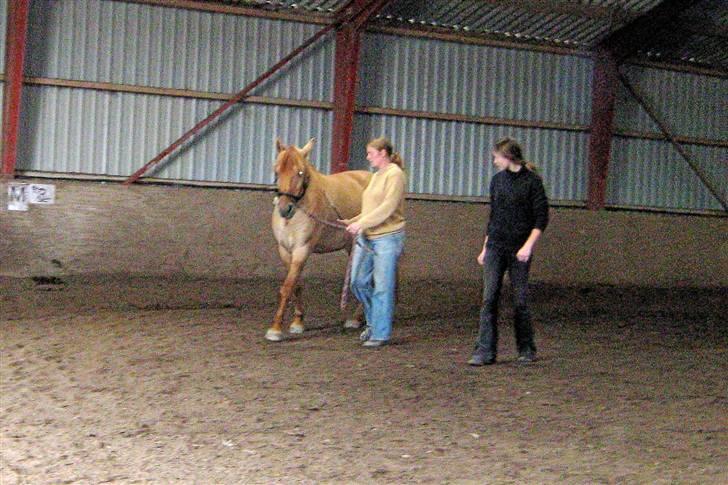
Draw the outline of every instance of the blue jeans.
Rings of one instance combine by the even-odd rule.
[[[534,335],[527,301],[528,291],[528,279],[531,260],[524,262],[518,261],[514,252],[505,251],[494,248],[488,247],[486,251],[484,266],[484,282],[483,301],[480,313],[480,329],[475,352],[480,354],[487,359],[495,359],[497,352],[498,333],[497,329],[498,307],[504,274],[508,271],[513,290],[513,301],[515,317],[515,334],[517,347],[519,354],[530,351],[535,352]]]
[[[373,239],[361,235],[357,237],[354,249],[351,273],[351,291],[363,305],[367,324],[371,331],[370,340],[389,340],[391,336],[395,302],[395,291],[398,260],[403,250],[405,238],[404,231],[400,231]]]

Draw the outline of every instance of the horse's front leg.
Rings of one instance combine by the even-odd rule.
[[[293,334],[301,334],[304,330],[303,317],[304,319],[304,311],[302,295],[302,284],[299,282],[296,286],[293,292],[294,300],[294,318],[289,327],[289,332]]]
[[[279,247],[279,252],[287,267],[287,275],[279,291],[279,304],[271,326],[266,333],[265,338],[271,341],[280,341],[283,339],[281,327],[288,302],[293,292],[297,285],[299,277],[309,253],[307,248],[294,250],[290,255],[283,248]]]

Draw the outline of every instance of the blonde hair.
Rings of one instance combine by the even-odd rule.
[[[517,141],[509,137],[504,137],[495,143],[494,151],[508,159],[514,163],[521,165],[533,172],[538,173],[536,165],[523,159],[522,150],[521,146],[519,145]]]
[[[395,164],[404,170],[404,162],[402,158],[399,153],[394,151],[392,143],[385,137],[379,137],[373,139],[368,142],[366,146],[371,147],[377,150],[386,150],[387,154],[390,158],[391,162]]]

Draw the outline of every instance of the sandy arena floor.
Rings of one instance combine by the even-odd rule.
[[[227,281],[114,277],[76,278],[60,281],[0,280],[0,470],[1,484],[102,483],[568,483],[728,483],[728,325],[725,317],[726,289],[558,288],[534,284],[532,302],[540,360],[529,367],[516,364],[509,302],[504,302],[498,365],[475,369],[465,365],[476,333],[479,296],[479,282],[402,282],[393,346],[371,351],[358,346],[358,332],[342,330],[337,281],[309,281],[307,333],[276,344],[262,339],[275,309],[278,282],[270,280]]]

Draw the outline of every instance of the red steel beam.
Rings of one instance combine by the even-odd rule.
[[[248,97],[249,93],[281,68],[300,54],[306,49],[328,33],[342,24],[348,22],[357,17],[369,6],[382,0],[372,0],[366,5],[350,13],[350,7],[354,0],[349,0],[340,10],[345,13],[338,17],[336,21],[325,27],[305,41],[297,48],[279,61],[273,66],[197,124],[124,181],[124,185],[130,185],[139,179],[151,168],[165,158],[211,122],[232,106]]]
[[[610,50],[600,48],[595,51],[592,87],[592,115],[589,145],[589,158],[587,208],[597,210],[604,208],[606,199],[607,178],[613,132],[614,109],[618,79],[617,61]]]
[[[336,34],[333,110],[332,145],[331,172],[334,173],[344,171],[348,169],[352,139],[356,94],[360,40],[360,32],[355,30],[352,26],[346,26]]]
[[[368,20],[385,6],[390,0],[377,0],[373,1],[359,0],[354,0],[353,7],[359,9],[359,14],[355,16],[338,31],[336,37],[334,83],[331,172],[335,173],[348,170],[348,162],[350,157],[353,132],[354,116],[356,109],[356,93],[357,89],[361,31]]]
[[[190,138],[232,106],[246,98],[251,91],[258,86],[282,67],[305,50],[307,48],[336,27],[336,23],[325,27],[308,39],[297,48],[252,82],[230,99],[184,134],[133,174],[124,182],[124,185],[129,185],[133,183],[143,176],[150,168],[158,163],[165,158]]]
[[[8,3],[6,38],[6,55],[5,64],[6,74],[3,101],[2,146],[2,172],[3,178],[14,178],[17,156],[18,135],[23,83],[23,72],[29,12],[29,0],[13,0]]]

